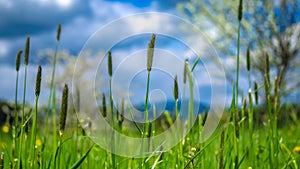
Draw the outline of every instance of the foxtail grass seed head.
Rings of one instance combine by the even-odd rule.
[[[267,75],[268,74],[264,74],[264,84],[266,95],[269,95],[269,89],[270,87]]]
[[[245,98],[243,101],[243,111],[246,112],[247,102]]]
[[[268,53],[266,53],[266,61],[265,59],[266,67],[266,73],[269,74],[270,70],[270,66],[269,57]]]
[[[154,49],[156,36],[155,34],[152,34],[152,36],[151,40],[148,44],[147,60],[147,70],[150,71],[151,71],[152,67],[153,57],[154,53]]]
[[[112,56],[111,51],[108,51],[108,73],[111,78],[112,76]]]
[[[183,79],[183,83],[186,84],[187,74],[187,65],[189,65],[185,63],[188,63],[188,59],[185,59],[184,66],[184,72]]]
[[[178,87],[177,74],[174,79],[174,95],[175,101],[178,101]]]
[[[57,31],[57,35],[56,40],[59,41],[60,41],[61,29],[61,24],[58,24]]]
[[[39,65],[37,74],[36,79],[36,83],[35,94],[37,98],[38,98],[40,94],[41,84],[42,69],[43,68]]]
[[[238,20],[241,21],[242,20],[243,6],[243,0],[239,0],[239,4],[238,13]]]
[[[254,88],[255,100],[256,106],[258,103],[258,87],[257,82],[254,82]]]
[[[248,46],[246,55],[247,59],[247,69],[249,73],[251,66],[250,53],[250,46]]]
[[[16,57],[16,71],[18,72],[20,67],[21,57],[21,56],[23,52],[22,50],[19,50]]]
[[[124,97],[122,97],[121,110],[119,122],[120,127],[121,126],[124,120],[125,104],[124,103]]]
[[[28,36],[26,40],[25,53],[25,55],[24,58],[25,56],[24,63],[27,67],[29,61],[29,57],[30,45],[30,37]]]
[[[122,96],[121,109],[121,119],[123,120],[124,120],[125,106],[124,96],[123,98]],[[123,118],[124,119],[122,119],[122,118]]]
[[[105,118],[107,115],[106,100],[106,98],[104,93],[102,93],[102,116]]]
[[[65,127],[67,114],[68,102],[68,86],[66,83],[63,90],[62,101],[61,107],[60,118],[60,135],[64,135],[63,134]]]

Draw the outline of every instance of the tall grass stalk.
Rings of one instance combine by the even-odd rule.
[[[175,104],[175,118],[176,128],[177,138],[179,142],[179,146],[178,150],[177,159],[179,165],[182,165],[182,161],[180,157],[181,157],[182,153],[182,149],[181,136],[180,124],[181,123],[179,115],[178,104],[178,94],[179,96],[177,74],[174,78],[174,87],[173,92]]]
[[[29,162],[32,164],[30,165],[33,169],[35,166],[35,161],[36,149],[35,144],[37,132],[37,121],[38,103],[40,93],[41,83],[42,69],[40,65],[38,68],[38,71],[36,79],[36,85],[35,92],[36,100],[35,109],[32,121],[33,121],[31,129],[31,133],[30,146],[31,150],[30,148]]]
[[[185,97],[186,89],[187,74],[187,67],[185,66],[189,65],[185,63],[188,63],[188,59],[185,59],[183,69],[184,67],[183,72],[183,90],[181,98],[182,98],[181,101],[181,107],[183,108],[185,103],[185,99],[186,95]],[[183,114],[184,113],[181,113],[181,117]]]
[[[238,28],[237,47],[237,56],[236,79],[236,83],[234,87],[234,102],[235,100],[234,106],[229,110],[232,112],[231,114],[234,121],[233,120],[234,130],[233,138],[234,146],[234,160],[233,158],[234,164],[234,168],[237,168],[238,166],[239,159],[238,146],[238,137],[237,133],[238,133],[237,117],[239,101],[239,78],[240,60],[240,34],[241,24],[243,13],[243,0],[239,0],[238,13]]]
[[[238,30],[237,47],[237,57],[236,78],[236,82],[235,87],[236,91],[235,95],[236,93],[236,105],[238,108],[238,104],[239,88],[239,77],[240,61],[240,33],[242,17],[243,9],[243,0],[239,0],[238,15]]]
[[[19,77],[19,71],[20,67],[21,57],[23,51],[21,50],[19,50],[16,57],[16,76],[15,93],[15,97],[14,114],[14,121],[13,138],[13,147],[16,151],[17,149],[17,139],[18,123],[18,93]],[[15,157],[15,154],[12,155]]]
[[[245,116],[247,104],[246,99],[243,99],[243,104],[241,110],[241,116],[242,118],[240,122],[241,122],[241,128],[242,142],[242,146],[244,150],[246,144],[245,143],[246,139],[245,138],[245,131],[246,133],[245,128],[245,122],[246,114]]]
[[[61,109],[60,114],[59,131],[59,148],[60,146],[58,153],[58,166],[62,165],[60,163],[62,149],[63,147],[61,146],[63,141],[64,132],[66,123],[66,120],[68,108],[68,85],[66,84],[65,83],[62,96]]]
[[[111,144],[111,152],[112,168],[116,168],[115,163],[115,154],[114,156],[115,148],[115,133],[114,128],[115,130],[114,117],[114,111],[112,91],[112,73],[113,75],[112,68],[112,55],[111,51],[108,51],[108,67],[109,83],[109,97],[110,103],[111,119],[111,124],[113,129],[112,133]]]
[[[276,160],[275,164],[277,167],[278,163],[279,157],[278,158],[279,152],[279,143],[278,122],[278,115],[280,110],[279,103],[279,95],[280,87],[278,82],[278,78],[276,76],[275,80],[274,89],[274,96],[273,105],[274,121],[273,132],[274,130],[274,142],[275,140],[274,146],[275,160]]]
[[[55,83],[53,87],[52,102],[52,108],[51,106],[52,114],[52,125],[53,141],[53,152],[54,154],[56,152],[57,144],[58,146],[57,141],[57,125],[56,120],[57,122],[56,117],[57,106],[56,103],[56,86]]]
[[[251,89],[251,71],[250,73],[251,67],[250,52],[250,46],[248,46],[246,55],[247,61],[246,59],[247,63],[246,61],[247,67],[248,77],[249,89]]]
[[[53,60],[52,72],[50,86],[50,91],[48,101],[47,111],[46,115],[45,124],[45,133],[48,132],[49,128],[48,129],[49,123],[48,125],[50,111],[53,110],[53,104],[51,108],[51,103],[53,99],[52,100],[53,95],[54,91],[53,93],[55,81],[56,64],[57,58],[58,48],[58,44],[60,40],[61,32],[61,24],[58,24],[57,31],[56,42],[54,55]]]
[[[187,76],[189,83],[189,98],[188,115],[188,128],[191,132],[192,130],[192,128],[194,120],[194,105],[193,88],[193,83],[192,74],[189,68],[189,65],[187,61],[186,60],[185,65]]]
[[[268,152],[269,158],[268,157],[269,161],[270,168],[272,168],[274,167],[273,162],[274,151],[273,134],[273,120],[271,104],[270,90],[270,86],[267,73],[264,76],[264,82],[265,90],[267,105],[268,119],[268,125],[269,129],[268,142],[269,154]]]
[[[154,50],[156,35],[154,34],[153,33],[150,42],[148,43],[147,58],[147,77],[146,88],[146,92],[144,102],[144,122],[142,138],[141,149],[141,153],[143,152],[144,142],[143,140],[149,135],[148,131],[149,127],[148,116],[148,104],[150,83],[150,76],[152,68],[153,60]],[[143,162],[142,167],[144,167],[144,162]],[[144,161],[146,160],[142,160]]]
[[[250,88],[248,92],[249,106],[249,114],[248,112],[249,119],[248,117],[249,123],[249,143],[250,147],[249,150],[250,148],[249,154],[250,160],[254,162],[255,161],[254,156],[254,151],[252,150],[255,150],[253,141],[254,137],[253,138],[254,134],[254,107],[253,105],[252,92]]]
[[[233,89],[232,100],[230,108],[230,115],[229,119],[228,124],[232,125],[232,135],[231,135],[233,150],[234,153],[233,153],[229,156],[234,158],[230,160],[232,160],[233,161],[232,168],[236,168],[238,167],[239,159],[238,142],[238,132],[239,132],[238,128],[237,115],[238,107],[236,107],[236,99],[238,99],[234,96],[237,96],[235,92],[236,92],[236,89],[234,85]],[[228,126],[226,130],[226,136],[229,135],[228,133],[230,130],[230,126]]]
[[[224,125],[222,129],[220,142],[220,146],[219,161],[219,169],[223,169],[224,167],[223,161],[224,159],[224,154],[223,156],[224,152],[224,148],[225,136],[226,126]]]
[[[24,77],[24,87],[23,98],[22,109],[21,126],[20,140],[19,144],[19,148],[18,163],[17,167],[20,168],[22,167],[21,161],[22,157],[23,141],[24,136],[25,118],[25,109],[26,97],[27,73],[27,69],[29,60],[30,42],[30,37],[28,36],[26,40],[25,52],[24,57],[24,64],[25,68]]]

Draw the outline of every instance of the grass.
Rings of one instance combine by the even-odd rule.
[[[82,127],[77,124],[78,120],[74,122],[73,128],[66,128],[66,119],[75,115],[70,112],[72,107],[68,103],[68,87],[66,83],[63,91],[60,115],[59,131],[57,130],[56,85],[61,85],[54,83],[58,43],[60,39],[61,28],[59,24],[56,39],[56,51],[54,57],[49,99],[46,115],[45,124],[39,124],[38,113],[42,113],[39,109],[38,102],[40,91],[40,85],[42,77],[40,66],[38,70],[36,85],[36,102],[33,116],[30,112],[25,112],[26,94],[26,81],[29,52],[29,38],[27,38],[25,50],[25,73],[21,123],[19,123],[16,116],[13,127],[6,123],[1,127],[0,136],[0,169],[7,168],[40,168],[44,169],[53,168],[173,168],[220,168],[299,168],[300,160],[300,123],[297,115],[287,121],[285,127],[279,127],[279,116],[284,110],[279,100],[279,81],[271,79],[270,74],[268,54],[266,57],[266,72],[263,84],[254,83],[254,89],[251,89],[250,53],[247,49],[247,66],[249,86],[248,97],[242,99],[243,104],[239,107],[239,93],[238,89],[239,81],[240,34],[238,31],[237,50],[237,63],[236,82],[233,88],[231,108],[226,110],[217,130],[210,139],[202,143],[202,128],[206,124],[207,112],[199,115],[194,120],[193,92],[194,88],[193,79],[193,71],[200,60],[199,56],[190,70],[188,59],[184,61],[184,88],[182,96],[185,96],[185,87],[189,88],[189,99],[188,112],[180,112],[178,108],[178,100],[179,94],[177,76],[175,76],[173,92],[175,103],[175,123],[168,112],[163,113],[165,118],[157,122],[148,122],[148,100],[152,63],[154,52],[155,35],[153,35],[148,47],[147,76],[147,82],[145,88],[146,94],[144,99],[145,109],[144,123],[131,122],[130,126],[136,130],[135,137],[144,138],[159,134],[167,126],[178,125],[189,131],[184,138],[179,138],[178,144],[170,150],[165,152],[157,149],[155,154],[141,158],[131,158],[123,157],[107,152],[93,142],[86,134]],[[131,108],[127,108],[123,97],[120,108],[114,105],[114,99],[112,95],[112,79],[113,75],[112,54],[109,50],[108,54],[109,98],[109,109],[107,109],[105,93],[102,94],[102,116],[108,120],[107,113],[111,113],[110,122],[112,127],[125,134],[129,129],[124,118],[124,111],[129,111],[132,119],[134,119]],[[260,119],[258,112],[258,100],[262,100],[257,94],[264,89],[266,104],[265,112],[267,119]],[[18,52],[16,62],[16,90],[14,115],[18,112],[17,94],[21,52]],[[110,140],[112,152],[115,148],[115,133],[113,132]],[[142,142],[141,149],[141,156],[146,149],[150,150],[149,144]],[[242,17],[242,0],[240,0],[238,19],[240,24]],[[185,122],[179,117],[184,113],[188,114],[187,125],[181,125]],[[297,114],[297,109],[289,109],[291,114]],[[271,99],[271,89],[276,96]],[[50,126],[47,120],[52,119]],[[154,116],[156,117],[155,105],[154,107]],[[25,129],[28,125],[30,133]],[[14,131],[8,131],[11,127]],[[188,86],[185,85],[188,80]]]

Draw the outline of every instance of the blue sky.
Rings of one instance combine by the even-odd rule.
[[[62,31],[61,40],[59,44],[59,51],[65,51],[76,57],[89,39],[94,33],[105,25],[110,23],[114,20],[137,13],[148,12],[165,12],[176,16],[180,16],[176,10],[176,4],[180,2],[184,2],[184,0],[145,0],[141,1],[127,0],[36,0],[30,0],[26,1],[18,0],[0,0],[0,78],[2,81],[0,84],[0,100],[4,99],[10,101],[14,101],[15,83],[15,58],[16,54],[19,49],[24,49],[26,36],[30,35],[31,39],[30,62],[28,78],[27,99],[30,104],[34,102],[34,90],[36,70],[38,64],[45,64],[42,62],[38,61],[38,57],[55,48],[56,29],[58,23],[62,24]],[[186,50],[179,42],[160,36],[158,44],[160,47],[173,52],[169,55],[176,53],[183,59],[186,57],[192,57],[194,54]],[[119,44],[119,50],[116,50],[116,55],[129,55],[142,48],[140,46],[146,47],[150,36],[141,40],[137,43],[133,43],[129,40]],[[178,25],[166,20],[162,21],[161,18],[155,19],[140,24],[157,24],[159,29],[166,29],[171,26],[170,32],[176,31]],[[22,96],[23,88],[23,68],[22,67],[20,73],[19,96],[19,100]],[[112,33],[117,34],[119,30],[129,31],[132,29],[139,29],[133,24],[125,29],[122,25]],[[223,64],[234,64],[233,60],[223,60]],[[210,84],[204,84],[201,91],[207,91]],[[50,66],[43,65],[45,72],[50,71]],[[171,79],[170,77],[168,83],[165,87],[170,88]],[[241,78],[242,83],[247,84],[246,79]],[[231,87],[229,86],[226,91],[229,94]],[[231,95],[227,95],[227,100],[230,100]],[[213,65],[205,65],[207,69]],[[127,48],[127,53],[121,49]],[[65,68],[60,66],[59,71]],[[44,93],[46,99],[48,93]],[[48,88],[44,84],[43,88]],[[173,66],[171,62],[169,65]]]
[[[27,100],[30,104],[34,102],[34,90],[36,69],[38,64],[45,64],[42,62],[38,61],[38,57],[46,51],[55,49],[56,28],[59,22],[62,26],[62,31],[61,40],[59,46],[59,51],[67,51],[72,55],[77,56],[89,38],[94,33],[100,28],[114,20],[126,16],[138,13],[147,12],[165,12],[171,14],[178,15],[176,9],[176,4],[183,1],[173,0],[163,0],[165,1],[156,0],[134,1],[130,0],[126,1],[110,0],[91,0],[87,1],[83,0],[56,0],[52,1],[48,0],[43,0],[39,1],[35,0],[26,1],[12,0],[13,1],[0,0],[0,79],[3,79],[0,85],[0,99],[14,101],[15,83],[15,58],[16,54],[19,49],[24,49],[26,36],[31,36],[31,42],[27,94]],[[19,101],[23,91],[23,69],[22,66],[20,72],[19,95]],[[49,71],[50,66],[43,65],[44,72]],[[131,45],[132,50],[137,46]],[[171,42],[171,46],[175,44]],[[145,41],[145,46],[148,44]]]

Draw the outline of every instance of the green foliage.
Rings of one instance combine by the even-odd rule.
[[[288,97],[295,92],[300,86],[299,80],[295,78],[299,72],[300,66],[300,43],[296,43],[300,41],[300,28],[293,18],[298,15],[299,7],[299,2],[292,0],[283,0],[245,1],[240,0],[236,1],[232,1],[206,0],[202,1],[190,0],[192,1],[183,2],[178,5],[178,10],[188,19],[206,33],[218,51],[223,60],[228,61],[240,59],[239,63],[241,67],[240,71],[241,75],[247,77],[247,73],[250,69],[250,62],[247,62],[248,57],[247,47],[251,48],[251,66],[252,70],[251,74],[255,76],[258,83],[263,83],[265,68],[264,59],[267,52],[269,54],[270,62],[269,66],[271,71],[270,79],[273,80],[277,77],[280,90],[278,96],[279,103],[282,97]],[[224,64],[227,78],[233,85],[235,83],[233,74],[235,67]],[[238,31],[241,30],[240,41],[240,46],[237,46],[236,39]],[[271,93],[271,99],[275,97],[274,89]],[[270,84],[271,89],[275,88],[274,84]],[[239,53],[239,48],[241,57],[235,58]],[[260,102],[266,103],[265,98]],[[236,26],[239,21],[240,26]]]

